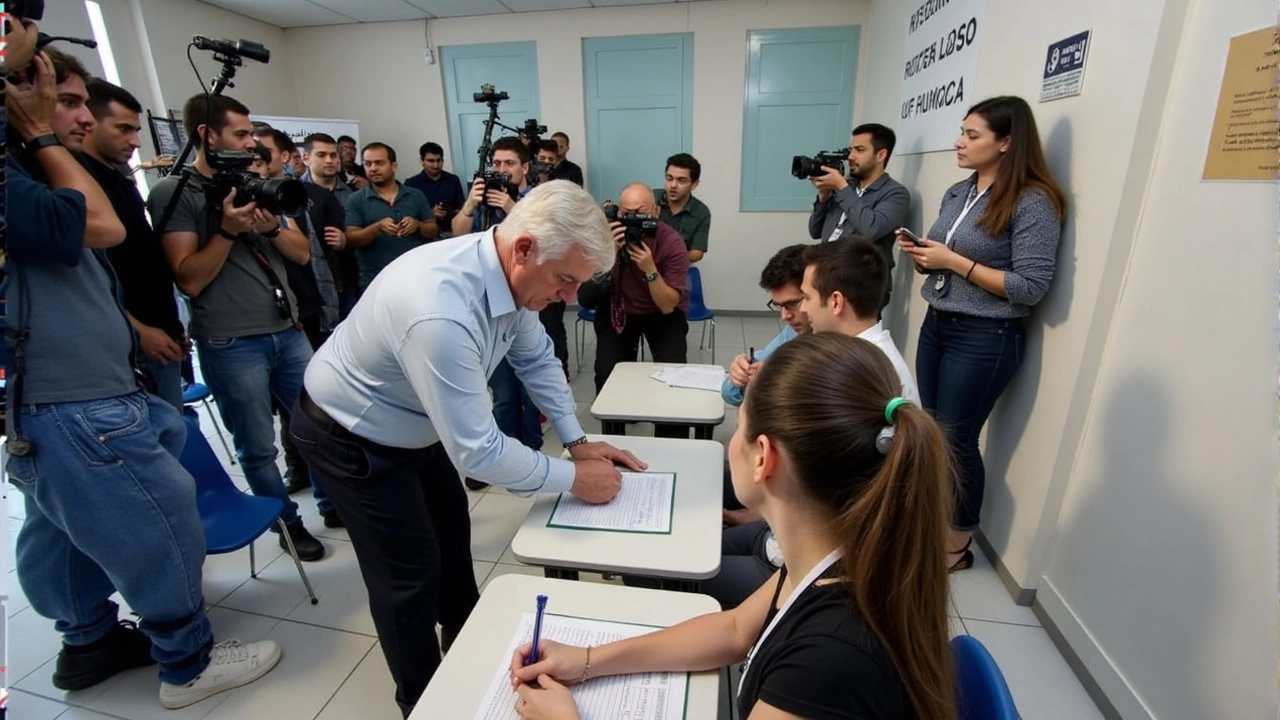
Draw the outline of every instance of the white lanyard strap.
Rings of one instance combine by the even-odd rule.
[[[946,234],[945,238],[945,242],[948,247],[951,247],[953,243],[953,238],[959,226],[970,211],[985,194],[988,189],[984,189],[981,193],[977,192],[976,182],[974,186],[971,190],[961,213],[957,218]]]
[[[743,667],[738,690],[740,696],[745,678],[754,656],[766,639],[779,623],[785,614],[803,593],[842,557],[842,549],[838,548],[828,555],[804,576],[767,626],[749,652]]]

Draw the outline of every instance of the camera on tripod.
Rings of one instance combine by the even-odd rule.
[[[480,93],[473,93],[473,101],[477,103],[483,103],[496,104],[509,99],[509,95],[506,91],[496,92],[493,84],[482,84]]]
[[[836,169],[842,176],[845,172],[845,162],[848,156],[849,148],[839,150],[819,152],[812,157],[802,156],[793,156],[791,170],[791,174],[798,179],[806,179],[825,175],[827,171],[823,169],[824,167]]]
[[[304,185],[298,180],[289,178],[273,179],[264,179],[248,170],[255,158],[254,154],[246,151],[213,151],[206,154],[208,163],[214,174],[209,184],[210,202],[212,206],[220,206],[232,189],[236,189],[236,196],[233,202],[234,207],[242,207],[253,201],[260,208],[275,215],[294,217],[300,216],[305,210],[309,199]]]
[[[618,206],[608,202],[603,208],[608,222],[619,222],[625,229],[624,240],[628,243],[640,245],[644,239],[656,238],[658,223],[657,218],[647,214],[630,211],[620,214]]]

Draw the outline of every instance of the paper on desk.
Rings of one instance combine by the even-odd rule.
[[[581,685],[570,688],[582,720],[684,720],[689,674],[661,672],[594,678]],[[575,618],[548,613],[544,617],[541,637],[581,647],[598,645],[655,631],[658,627]],[[502,659],[474,720],[520,720],[513,707],[517,696],[512,690],[509,677],[511,659],[517,647],[531,640],[535,613],[525,612],[507,652]]]
[[[622,471],[622,488],[614,499],[604,504],[589,504],[567,493],[562,493],[547,523],[547,527],[555,527],[640,533],[670,534],[672,520],[675,473],[646,473]]]
[[[678,367],[662,367],[649,376],[664,383],[671,387],[704,390],[720,392],[725,376],[725,371],[717,367],[702,367],[680,366]]]

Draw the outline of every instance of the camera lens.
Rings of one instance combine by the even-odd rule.
[[[792,161],[791,170],[791,174],[798,179],[805,179],[813,175],[817,168],[811,158],[804,156],[794,156]]]
[[[304,185],[296,179],[271,179],[263,181],[259,181],[250,193],[254,200],[264,209],[274,214],[296,217],[303,213],[308,203],[308,197]]]

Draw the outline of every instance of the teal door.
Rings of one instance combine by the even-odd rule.
[[[852,129],[852,112],[860,30],[858,25],[780,30],[749,31],[740,196],[740,211],[806,211],[811,208],[815,192],[810,182],[790,176],[791,158],[796,155],[812,156],[816,152],[847,147]]]
[[[514,127],[521,127],[527,118],[536,118],[540,111],[536,42],[512,42],[441,47],[440,55],[446,98],[446,107],[453,172],[458,175],[466,186],[477,170],[479,149],[484,133],[484,121],[488,118],[489,110],[487,104],[474,102],[473,95],[479,92],[483,84],[492,84],[496,91],[509,93],[510,98],[499,105],[499,122]],[[501,128],[494,128],[493,139],[515,134]],[[411,158],[416,165],[416,155]]]
[[[619,192],[628,182],[641,181],[661,189],[665,171],[665,159],[675,153],[692,151],[692,98],[693,34],[671,34],[583,39],[584,87],[585,91],[588,189],[597,200],[616,199]]]

